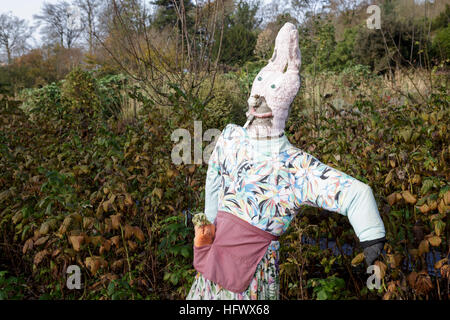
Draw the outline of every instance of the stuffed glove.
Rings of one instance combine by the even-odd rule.
[[[365,260],[368,266],[372,265],[373,264],[375,260],[377,260],[381,253],[384,247],[385,240],[384,238],[382,239],[376,240],[375,242],[364,245],[363,244],[364,250],[363,249]]]
[[[210,223],[206,217],[205,213],[196,213],[193,218],[192,221],[194,225],[195,234],[194,241],[194,246],[198,247],[206,245],[211,244],[213,241],[215,233],[215,225]]]

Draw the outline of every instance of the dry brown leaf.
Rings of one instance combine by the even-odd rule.
[[[419,245],[418,250],[418,254],[421,255],[425,253],[428,253],[429,251],[429,242],[426,240],[422,240]]]
[[[46,235],[50,230],[50,225],[48,221],[47,221],[45,222],[41,225],[41,226],[39,230],[40,235]]]
[[[391,167],[394,168],[395,168],[396,164],[395,160],[394,159],[390,159],[389,162]]]
[[[142,242],[145,240],[145,236],[143,232],[139,227],[135,226],[133,231],[134,235],[136,238],[137,239]]]
[[[25,253],[29,250],[32,250],[33,248],[33,239],[31,238],[27,240],[24,245],[22,250],[23,254],[27,254]]]
[[[392,181],[394,169],[391,169],[387,175],[385,179],[385,185],[387,185]]]
[[[111,224],[113,229],[116,230],[120,228],[121,218],[121,214],[119,213],[120,214],[112,215],[110,216],[111,220]]]
[[[405,201],[410,204],[415,204],[417,201],[416,197],[413,196],[409,191],[405,190],[406,191],[402,191],[402,196]]]
[[[448,191],[444,194],[443,200],[445,205],[450,205],[450,190]]]
[[[124,229],[125,233],[124,231],[124,237],[126,240],[131,238],[134,232],[134,228],[131,226],[127,224]]]
[[[104,239],[102,236],[94,236],[90,237],[90,242],[95,246],[101,245],[103,243]]]
[[[431,210],[429,206],[427,204],[423,204],[423,205],[419,207],[420,212],[425,214],[426,213],[427,213]]]
[[[154,194],[156,194],[161,201],[163,194],[163,193],[162,189],[158,188],[156,188],[153,190]]]
[[[419,255],[419,251],[416,249],[409,249],[408,251],[409,253],[413,259],[417,259],[418,255]]]
[[[44,244],[49,238],[49,236],[44,236],[46,237],[41,237],[34,242],[34,245],[37,246]]]
[[[417,278],[415,284],[415,289],[417,293],[422,294],[427,294],[433,287],[433,285],[430,277],[426,271],[422,271],[418,273]]]
[[[102,204],[104,213],[105,212],[108,212],[110,205],[110,201],[108,200],[106,202],[105,200]]]
[[[125,211],[124,197],[123,199],[123,197],[119,197],[117,200],[117,202],[119,206],[119,208],[121,212]]]
[[[421,181],[421,176],[417,174],[415,174],[412,180],[412,183],[415,184],[416,184],[420,185]]]
[[[408,282],[410,286],[410,287],[414,289],[415,287],[415,285],[417,277],[417,272],[414,271],[410,273],[407,277]]]
[[[138,246],[136,242],[129,240],[128,239],[127,243],[130,251],[132,252],[136,250]]]
[[[448,262],[448,258],[443,258],[445,259],[442,259],[435,263],[434,268],[436,269],[440,269],[444,264]]]
[[[63,222],[60,227],[58,232],[62,235],[66,233],[71,224],[72,220],[72,218],[71,216],[67,216],[63,221]]]
[[[53,257],[55,257],[61,253],[61,249],[57,249],[53,251],[52,256]]]
[[[387,292],[395,292],[396,289],[398,284],[398,281],[390,281],[388,284],[387,288]]]
[[[374,264],[379,267],[380,271],[380,278],[383,279],[386,273],[387,265],[382,262],[378,260],[377,262],[376,260]]]
[[[119,259],[114,262],[113,263],[111,266],[112,270],[117,271],[123,266],[124,261],[123,259]]]
[[[429,207],[431,211],[437,209],[438,203],[437,205],[437,201],[433,201],[429,203]]]
[[[110,218],[106,218],[104,221],[103,229],[105,233],[110,233],[110,232],[112,229],[112,220]]]
[[[351,262],[352,266],[356,266],[358,265],[364,261],[364,253],[360,253],[354,257]]]
[[[125,196],[125,205],[129,206],[133,205],[133,203],[131,195],[127,193]]]
[[[428,238],[429,245],[430,243],[431,245],[436,247],[440,245],[442,240],[440,237],[436,236],[431,236],[433,237]]]
[[[444,200],[442,199],[439,201],[438,208],[439,213],[444,214],[448,213],[449,209],[449,207],[445,205]]]
[[[71,236],[70,235],[69,240],[72,245],[74,250],[76,251],[80,251],[81,246],[83,243],[85,239],[83,235],[78,235],[80,236]]]
[[[47,249],[43,249],[45,250],[40,251],[37,253],[36,254],[34,258],[34,264],[37,265],[45,258],[48,254],[49,253]]]
[[[393,254],[389,254],[385,255],[387,256],[388,263],[390,264],[390,267],[394,269],[398,267],[401,263],[402,259],[402,255],[397,253]]]
[[[448,264],[441,266],[441,274],[443,278],[445,278],[449,279],[450,277],[450,266]]]
[[[86,267],[90,270],[92,275],[95,275],[97,272],[101,267],[105,267],[107,266],[107,262],[102,257],[96,256],[92,256],[94,257],[88,257],[85,259],[85,263]]]
[[[387,197],[387,200],[390,206],[394,205],[397,200],[397,193],[393,193]]]
[[[83,220],[83,228],[85,229],[89,229],[93,227],[95,220],[91,217],[84,217]]]
[[[392,296],[392,292],[387,292],[383,295],[382,299],[385,300],[390,300],[391,296]]]
[[[119,247],[120,237],[121,236],[115,236],[110,238],[111,243],[115,245],[117,247]]]
[[[100,245],[99,253],[102,254],[106,251],[107,252],[109,252],[111,247],[111,241],[109,240],[105,240],[101,246]]]
[[[101,203],[97,208],[96,212],[96,216],[99,218],[100,218],[104,211],[103,208],[103,204]]]

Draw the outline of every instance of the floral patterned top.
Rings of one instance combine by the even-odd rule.
[[[347,216],[360,241],[367,241],[385,237],[385,230],[370,186],[342,172],[324,164],[311,155],[291,145],[286,136],[273,139],[258,140],[249,136],[246,129],[234,124],[228,124],[219,137],[209,160],[206,183],[205,213],[210,222],[214,222],[218,210],[226,211],[271,234],[279,236],[285,232],[302,205],[318,207]]]

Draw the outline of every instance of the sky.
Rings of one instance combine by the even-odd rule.
[[[39,13],[43,3],[45,1],[49,3],[56,3],[58,0],[0,0],[0,14],[10,12],[15,16],[28,21],[30,26],[32,26],[35,24],[33,20],[33,15]],[[39,29],[35,29],[33,35],[33,36],[37,42],[40,42],[41,36],[40,38]]]
[[[36,25],[33,19],[33,15],[40,13],[41,8],[44,2],[53,3],[57,3],[59,0],[0,0],[0,14],[10,12],[15,16],[28,21],[30,26]],[[34,40],[29,42],[33,45],[33,47],[38,45],[41,41],[41,36],[39,33],[39,29],[35,27],[35,29],[32,35]],[[264,0],[261,2],[265,3],[270,2],[270,0]]]

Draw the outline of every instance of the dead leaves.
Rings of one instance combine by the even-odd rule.
[[[393,254],[387,254],[386,256],[388,264],[389,262],[390,267],[394,269],[400,266],[402,261],[403,257],[401,254],[397,253]]]
[[[42,261],[49,253],[47,249],[43,249],[45,250],[40,251],[34,256],[34,260],[33,261],[36,266],[40,264]]]
[[[354,257],[351,262],[351,265],[354,266],[354,267],[358,265],[364,261],[364,253],[360,253]]]
[[[109,240],[104,240],[102,244],[99,249],[99,253],[102,254],[105,252],[109,252],[111,247],[111,243],[113,243]]]
[[[432,236],[427,239],[430,244],[435,247],[437,247],[441,244],[442,240],[440,237],[436,236]]]
[[[422,255],[429,252],[430,250],[429,246],[438,247],[439,247],[442,241],[442,240],[439,236],[430,234],[424,237],[426,238],[421,241],[420,242],[417,250],[417,254],[420,255]]]
[[[433,285],[431,279],[429,275],[426,271],[422,271],[416,274],[416,276],[412,276],[410,280],[410,286],[419,294],[424,295],[428,293],[433,287]]]
[[[387,200],[390,206],[392,206],[396,203],[402,199],[402,195],[400,193],[394,192],[396,193],[393,193],[387,197]]]
[[[108,264],[104,258],[99,256],[93,256],[91,257],[87,257],[85,260],[85,265],[90,271],[92,275],[95,275],[100,268],[103,267],[107,267]]]
[[[402,191],[402,197],[407,203],[411,204],[415,204],[417,201],[416,197],[413,196],[410,192],[406,190],[407,191]]]
[[[419,245],[418,250],[418,254],[421,255],[425,253],[428,253],[429,251],[429,244],[427,240],[422,240]]]
[[[22,249],[23,254],[27,254],[25,253],[29,250],[32,250],[33,248],[33,239],[31,238],[27,240],[24,245]]]
[[[120,247],[119,246],[120,236],[115,236],[111,238],[110,239],[111,243],[115,245],[116,248]]]
[[[138,240],[142,242],[143,241],[145,240],[145,236],[143,232],[139,227],[135,226],[126,225],[124,229],[124,236],[125,240],[127,240],[131,238],[133,236]]]
[[[444,278],[449,279],[450,277],[450,266],[448,264],[441,266],[441,276]]]
[[[115,215],[111,215],[110,217],[111,221],[111,225],[114,230],[118,230],[120,228],[121,220],[121,214],[117,214]]]
[[[132,226],[128,225],[126,225],[124,229],[124,236],[125,240],[130,239],[134,232],[134,228]]]
[[[387,268],[386,264],[385,264],[382,262],[378,260],[379,261],[375,261],[374,265],[378,266],[380,274],[380,278],[383,279],[386,273]]]
[[[445,259],[442,259],[435,263],[434,268],[436,269],[440,269],[445,265],[443,264],[448,263],[448,258],[443,258]]]
[[[162,198],[163,194],[163,190],[160,188],[155,188],[152,192],[152,194],[157,196],[159,199],[160,201]]]
[[[69,236],[69,241],[72,245],[73,249],[78,252],[81,248],[81,244],[82,245],[85,239],[85,237],[81,235],[82,236]]]
[[[44,236],[46,237],[41,237],[34,242],[34,245],[37,246],[44,244],[49,238],[49,236]]]
[[[396,295],[397,289],[400,285],[400,283],[397,279],[397,281],[390,281],[387,286],[387,290],[382,299],[385,300],[389,300],[394,296]]]
[[[136,227],[138,226],[134,227],[134,235],[136,238],[137,239],[142,242],[145,240],[145,236],[143,231],[138,227]]]

